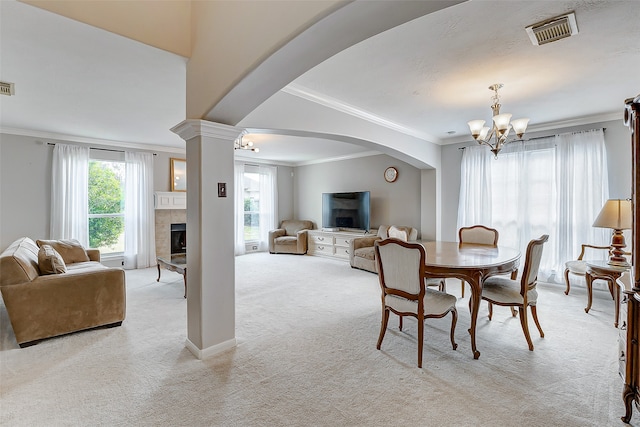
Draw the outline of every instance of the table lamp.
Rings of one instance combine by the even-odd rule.
[[[623,250],[626,246],[625,239],[622,230],[627,229],[631,229],[632,224],[631,217],[631,200],[609,199],[605,204],[593,224],[594,227],[607,228],[613,229],[611,244],[612,249],[609,258],[608,264],[616,266],[629,266],[629,264],[624,256]]]

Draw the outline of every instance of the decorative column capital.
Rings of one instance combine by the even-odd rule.
[[[228,140],[236,140],[244,129],[236,127],[214,122],[196,119],[187,119],[170,129],[173,132],[186,141],[198,136],[205,137]]]

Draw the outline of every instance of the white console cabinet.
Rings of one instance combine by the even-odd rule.
[[[348,261],[349,259],[349,244],[351,239],[370,235],[362,232],[336,231],[338,232],[317,230],[310,230],[307,232],[308,238],[308,249],[307,254],[314,256],[323,256]]]

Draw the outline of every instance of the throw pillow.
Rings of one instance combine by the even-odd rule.
[[[38,252],[38,264],[41,275],[66,273],[67,269],[63,259],[59,253],[50,245],[42,245]]]
[[[66,264],[91,261],[90,260],[83,246],[75,239],[69,239],[67,240],[37,240],[36,242],[39,247],[43,245],[49,245],[61,255]]]
[[[390,238],[394,238],[399,239],[405,241],[407,241],[408,237],[407,232],[398,228],[392,225],[389,229],[388,234]]]

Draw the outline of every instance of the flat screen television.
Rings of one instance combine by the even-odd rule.
[[[352,229],[368,231],[370,224],[370,191],[357,192],[323,193],[322,198],[322,228],[345,229]]]

